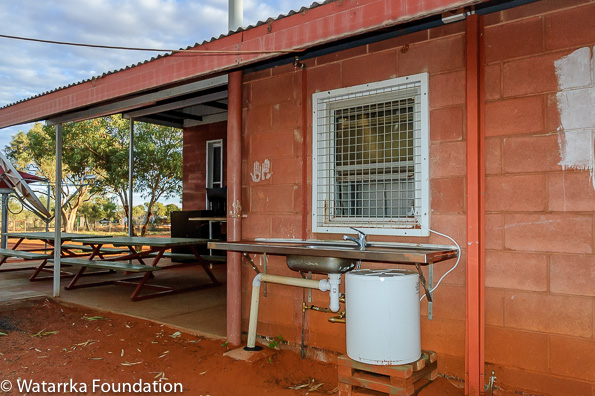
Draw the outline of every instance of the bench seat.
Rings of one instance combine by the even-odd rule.
[[[107,247],[103,247],[100,249],[100,253],[105,254],[126,254],[130,253],[128,249],[113,248]]]
[[[47,254],[39,253],[24,251],[8,249],[4,249],[0,248],[0,257],[13,257],[22,258],[28,260],[41,260],[53,257],[53,254]]]
[[[159,270],[163,269],[161,267],[157,267],[137,264],[131,264],[127,262],[123,261],[106,261],[90,260],[82,258],[62,258],[60,261],[65,264],[82,266],[90,268],[107,269],[124,271],[131,272],[150,272]],[[53,259],[48,261],[53,262]]]
[[[74,250],[78,250],[88,252],[92,252],[93,250],[94,249],[90,246],[86,245],[75,245],[65,244],[61,246],[63,249]]]
[[[61,248],[65,248],[69,250],[78,250],[86,252],[91,252],[93,251],[93,247],[88,245],[74,245],[66,244],[61,246],[63,247]],[[103,247],[100,249],[100,253],[105,254],[124,254],[128,253],[128,249],[111,248],[107,247]]]

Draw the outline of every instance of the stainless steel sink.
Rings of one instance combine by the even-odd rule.
[[[356,261],[351,259],[330,257],[294,255],[286,255],[287,266],[294,271],[309,272],[320,274],[344,273],[355,268],[356,265]]]
[[[301,247],[303,247],[309,249],[319,249],[323,248],[328,249],[344,249],[349,250],[358,248],[357,245],[349,244],[351,245],[343,244],[339,244],[326,243],[322,244],[306,244]]]
[[[392,244],[372,242],[367,245],[365,250],[361,250],[353,243],[345,241],[282,240],[259,240],[257,241],[246,241],[230,242],[220,241],[208,243],[209,249],[224,250],[249,253],[265,253],[273,255],[315,257],[321,260],[330,258],[332,260],[343,259],[347,262],[335,262],[311,264],[295,264],[300,268],[327,268],[324,273],[334,273],[329,271],[346,272],[340,270],[359,260],[401,264],[419,264],[424,265],[438,262],[457,257],[457,249],[453,246],[441,245],[396,243]],[[297,269],[304,271],[310,271],[310,269]]]

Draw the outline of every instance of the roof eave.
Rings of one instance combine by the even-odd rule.
[[[280,56],[273,50],[292,51],[297,54],[309,48],[417,20],[448,11],[471,6],[488,0],[430,0],[421,2],[417,0],[403,0],[397,2],[393,0],[346,0],[327,3],[280,19],[268,21],[258,26],[236,32],[193,47],[191,51],[229,51],[225,53],[196,55],[196,52],[178,53],[158,58],[131,68],[112,73],[4,107],[0,109],[0,128],[53,118],[62,114],[101,103],[106,103],[171,85],[199,79],[241,68]]]

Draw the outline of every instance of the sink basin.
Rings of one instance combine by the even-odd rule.
[[[400,264],[431,264],[457,257],[458,253],[456,247],[439,245],[369,243],[365,250],[360,250],[356,244],[348,241],[326,240],[317,241],[313,240],[278,241],[274,240],[260,240],[256,241],[240,241],[236,242],[216,241],[208,242],[209,249],[234,251],[248,253],[265,253],[273,255],[288,256],[288,266],[292,269],[298,271],[310,271],[325,274],[346,272],[354,268],[355,264],[358,260]],[[289,256],[298,257],[290,260]]]
[[[355,268],[356,264],[355,260],[344,258],[327,257],[319,256],[287,255],[286,258],[287,264],[289,268],[295,271],[310,272],[320,274],[333,274],[344,273]]]
[[[357,245],[335,244],[325,243],[323,244],[309,244],[303,245],[304,248],[311,249],[319,249],[323,248],[328,249],[338,249],[345,250],[358,249]]]

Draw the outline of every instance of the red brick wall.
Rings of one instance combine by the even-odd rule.
[[[220,122],[218,123],[203,125],[185,129],[183,137],[184,141],[183,148],[183,156],[184,160],[183,171],[183,193],[182,202],[184,210],[200,210],[205,209],[206,203],[206,142],[212,140],[223,139],[223,151],[224,175],[225,175],[227,162],[226,153],[226,144],[227,122]]]
[[[559,134],[560,119],[556,102],[557,82],[553,62],[581,47],[595,45],[595,2],[582,0],[543,1],[485,16],[486,228],[486,300],[485,357],[489,370],[494,369],[502,389],[564,395],[592,394],[594,365],[594,226],[595,194],[588,170],[563,170],[560,165]],[[243,186],[243,239],[262,237],[301,238],[303,209],[311,214],[311,97],[312,93],[428,71],[430,78],[430,122],[431,228],[453,236],[464,248],[466,223],[466,167],[464,23],[457,23],[307,60],[307,95],[303,99],[300,73],[290,65],[244,75]],[[464,378],[465,332],[465,251],[460,264],[435,293],[433,320],[427,320],[427,302],[422,303],[422,347],[438,351],[440,372]],[[258,334],[274,337],[280,335],[292,343],[301,343],[301,325],[305,327],[305,343],[311,347],[341,352],[345,350],[345,326],[327,323],[327,314],[308,311],[302,324],[302,289],[268,284],[266,297],[261,299]],[[185,165],[184,206],[197,209],[204,198],[194,192],[204,183],[204,166],[191,161],[205,161],[200,154]],[[247,331],[252,270],[246,263],[243,268],[242,328]],[[429,243],[450,243],[435,235],[425,238],[370,237],[370,240]],[[269,257],[268,273],[296,276],[280,258]],[[254,165],[261,166],[267,159],[271,165],[270,178],[258,178]],[[328,306],[328,295],[313,290],[313,305]],[[436,264],[435,279],[439,278],[454,262]],[[306,226],[307,237],[338,239],[340,235],[312,235],[309,220]],[[301,105],[308,106],[307,126],[302,126]],[[303,167],[302,148],[305,140],[308,156]],[[302,186],[303,171],[309,183]],[[306,202],[301,198],[306,187]]]

